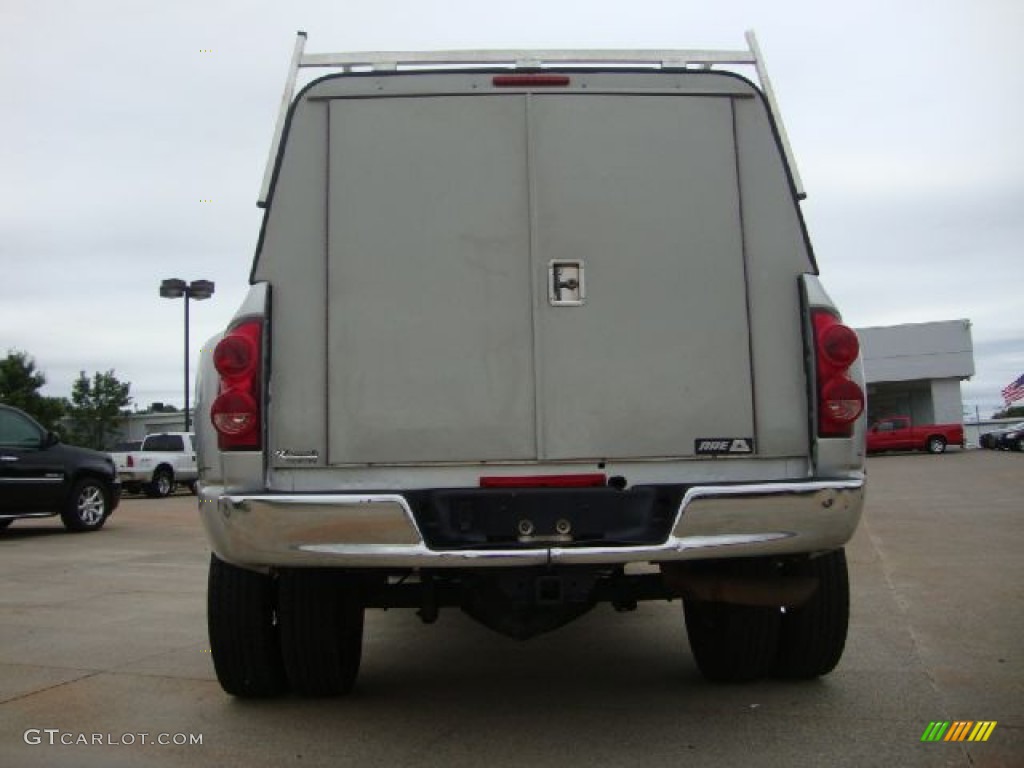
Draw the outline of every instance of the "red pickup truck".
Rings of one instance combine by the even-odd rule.
[[[874,422],[867,433],[867,452],[872,453],[896,450],[926,450],[931,453],[943,453],[948,445],[964,446],[964,433],[962,424],[934,424],[914,426],[908,416],[889,416]]]

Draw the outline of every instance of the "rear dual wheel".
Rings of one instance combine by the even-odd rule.
[[[352,690],[360,666],[363,634],[364,610],[355,579],[350,575],[333,571],[313,569],[289,569],[281,572],[278,582],[279,594],[279,618],[282,654],[289,684],[294,692],[303,696],[330,696],[346,694]]]
[[[747,606],[717,602],[684,600],[684,615],[692,653],[700,671],[707,679],[717,682],[746,682],[769,676],[791,679],[811,679],[831,672],[842,656],[848,629],[849,599],[847,566],[844,551],[840,549],[816,558],[787,562],[782,566],[784,575],[814,579],[819,585],[810,598],[800,606],[788,608]],[[736,566],[748,576],[762,574],[767,576],[774,565],[766,561],[753,560]]]
[[[241,568],[222,561],[215,555],[211,555],[208,585],[208,629],[212,656],[218,681],[227,693],[240,697],[265,697],[283,694],[287,689],[275,620],[274,587],[271,576]]]
[[[280,695],[290,690],[302,696],[329,696],[349,693],[354,685],[361,659],[364,609],[353,577],[340,572],[308,569],[287,569],[275,577],[230,565],[212,555],[208,591],[208,626],[213,659],[218,681],[226,692],[239,697],[264,697]]]
[[[686,599],[684,603],[684,618],[692,653],[699,669],[706,679],[716,682],[746,682],[758,679],[770,673],[778,644],[781,615],[778,607],[748,606],[722,602]],[[737,559],[721,565],[722,577],[746,579],[773,578],[776,567],[772,560],[751,558],[743,560]]]
[[[778,641],[781,614],[777,608],[753,607],[715,602],[686,600],[684,604],[685,622],[692,652],[699,669],[707,680],[718,682],[749,682],[770,674]]]
[[[815,578],[818,582],[818,588],[806,602],[801,605],[787,610],[783,617],[774,672],[775,676],[792,679],[808,679],[827,674],[834,669],[843,654],[848,630],[849,608],[849,591],[848,570],[844,550],[840,549],[819,557],[788,563],[785,569],[788,575]]]

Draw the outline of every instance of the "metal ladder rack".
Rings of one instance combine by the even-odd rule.
[[[748,50],[643,50],[611,49],[575,50],[470,50],[419,52],[397,52],[391,51],[305,54],[306,32],[298,31],[257,205],[265,207],[288,111],[294,95],[299,68],[340,68],[344,73],[356,70],[392,72],[404,67],[408,69],[422,69],[477,65],[504,66],[514,69],[537,69],[553,65],[583,65],[646,66],[665,69],[699,68],[710,69],[715,65],[732,65],[753,66],[776,123],[798,197],[802,199],[806,196],[760,49],[753,30],[745,32]]]

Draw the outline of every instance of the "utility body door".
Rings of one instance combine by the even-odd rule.
[[[535,417],[525,113],[523,98],[496,96],[339,99],[330,102],[327,289],[327,392],[329,460],[333,463],[505,460],[532,459],[535,455]]]
[[[326,398],[329,464],[677,457],[693,455],[699,441],[735,440],[756,453],[745,269],[732,105],[730,98],[594,93],[574,95],[505,94],[335,99],[329,101],[326,280]]]
[[[544,459],[676,457],[694,454],[696,442],[724,438],[746,440],[754,436],[747,298],[731,100],[727,98],[597,94],[532,97],[530,101],[536,275],[552,260],[579,264],[584,271],[586,296],[580,305],[559,305],[549,300],[550,291],[538,291],[537,346],[541,451]]]

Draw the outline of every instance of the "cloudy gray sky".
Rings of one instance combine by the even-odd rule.
[[[985,416],[1001,404],[998,390],[1024,371],[1024,295],[1021,252],[1024,241],[1024,50],[1024,4],[1018,0],[863,0],[853,3],[789,0],[709,3],[686,0],[515,0],[420,0],[301,2],[0,0],[0,351],[27,350],[48,377],[47,394],[67,395],[77,373],[115,369],[141,407],[155,401],[182,403],[182,304],[157,297],[162,278],[212,279],[218,287],[213,300],[192,304],[193,362],[200,343],[225,325],[243,297],[261,216],[255,202],[296,29],[309,32],[307,51],[467,48],[742,48],[745,28],[757,30],[809,197],[803,207],[825,282],[850,324],[861,326],[966,318],[972,320],[977,374],[964,388],[965,404]]]

